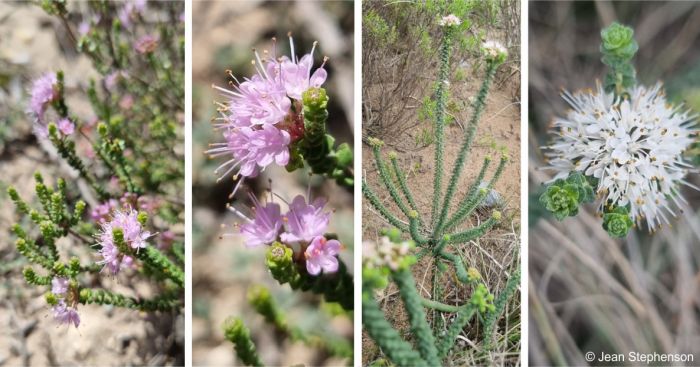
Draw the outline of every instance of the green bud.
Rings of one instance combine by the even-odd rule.
[[[48,305],[54,306],[58,304],[58,300],[56,296],[51,292],[46,292],[44,295],[46,301]]]
[[[492,214],[492,218],[497,221],[500,221],[502,217],[502,215],[500,211],[494,211]]]
[[[467,270],[468,281],[471,282],[475,282],[481,280],[481,275],[479,271],[475,268],[473,267],[469,267]]]
[[[337,166],[342,167],[346,167],[350,166],[353,162],[353,153],[351,147],[346,143],[344,143],[339,145],[336,151]]]
[[[145,226],[148,220],[148,214],[144,212],[139,212],[137,216],[137,219],[141,226]]]
[[[376,138],[370,137],[369,136],[367,140],[369,144],[369,145],[373,147],[380,147],[384,145],[384,142],[381,140]]]
[[[539,202],[549,211],[550,211],[557,220],[561,220],[569,216],[573,216],[578,213],[579,197],[579,192],[576,186],[565,182],[564,180],[559,179],[549,186],[541,196],[540,195]]]
[[[576,171],[570,174],[565,181],[568,183],[576,186],[578,193],[578,197],[579,203],[586,203],[595,201],[594,189],[589,179],[580,172]]]
[[[634,32],[632,28],[613,22],[612,24],[601,31],[601,35],[602,41],[600,49],[603,54],[609,54],[624,59],[628,60],[632,58],[638,49],[638,45],[634,38]]]
[[[107,135],[108,129],[106,124],[102,122],[100,122],[97,126],[97,130],[99,134],[102,138],[105,138]]]
[[[612,238],[621,238],[625,237],[634,224],[629,214],[629,208],[621,206],[613,209],[612,211],[604,213],[603,218],[603,227]]]
[[[394,151],[392,151],[388,153],[388,157],[393,160],[397,158],[397,153]]]
[[[58,137],[58,129],[56,123],[52,122],[51,121],[48,125],[48,132],[49,136],[53,139],[57,139]]]

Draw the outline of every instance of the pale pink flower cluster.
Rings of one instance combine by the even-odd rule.
[[[101,247],[99,253],[103,259],[97,263],[104,265],[104,269],[108,269],[113,274],[117,274],[121,269],[133,267],[133,258],[126,254],[122,254],[114,240],[114,229],[122,229],[125,244],[136,251],[147,246],[146,240],[151,237],[151,233],[143,229],[141,224],[138,220],[138,212],[132,209],[125,210],[117,210],[112,213],[110,220],[100,223],[101,227],[101,231],[98,235],[98,243]]]
[[[228,100],[219,104],[219,116],[215,127],[221,131],[224,141],[212,144],[207,153],[212,157],[226,156],[230,158],[218,167],[215,171],[222,179],[232,173],[237,176],[254,177],[271,164],[286,166],[289,162],[290,156],[289,145],[303,135],[303,119],[301,115],[302,93],[313,87],[319,87],[325,82],[327,75],[323,64],[312,73],[315,43],[310,53],[299,59],[295,56],[293,40],[290,35],[291,57],[284,56],[277,58],[274,50],[270,57],[266,51],[262,59],[256,50],[254,63],[256,74],[240,83],[229,71],[230,76],[236,81],[232,90],[215,86]]]
[[[80,318],[78,314],[77,309],[66,304],[66,300],[70,286],[69,279],[62,277],[54,277],[52,280],[52,287],[51,291],[58,299],[58,303],[52,307],[53,317],[60,324],[72,324],[77,328],[80,323]]]
[[[461,22],[460,18],[459,18],[453,14],[449,14],[449,15],[442,17],[438,24],[441,26],[456,26],[461,24]]]
[[[326,239],[325,235],[330,219],[331,213],[323,211],[326,201],[320,198],[308,203],[304,195],[298,195],[288,204],[288,212],[282,216],[280,205],[271,201],[262,204],[252,193],[250,197],[254,204],[254,215],[251,219],[236,208],[228,207],[246,222],[238,227],[247,247],[254,247],[271,244],[278,241],[289,246],[300,245],[303,252],[308,273],[315,276],[322,272],[333,273],[337,271],[339,265],[337,256],[342,246],[339,241]]]

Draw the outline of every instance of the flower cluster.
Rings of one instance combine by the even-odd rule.
[[[52,286],[51,291],[53,298],[57,299],[52,308],[54,319],[61,324],[72,324],[77,328],[80,323],[80,318],[76,308],[72,305],[68,305],[66,302],[70,297],[70,283],[69,279],[61,277],[54,277],[51,282]]]
[[[312,73],[313,59],[316,42],[309,54],[304,55],[300,60],[295,54],[293,40],[290,35],[291,57],[283,56],[277,59],[274,49],[270,58],[266,50],[262,59],[257,51],[253,60],[257,73],[250,78],[240,82],[229,72],[230,77],[236,81],[232,90],[215,86],[228,100],[219,104],[219,116],[215,125],[222,133],[225,142],[212,144],[207,153],[212,157],[227,156],[231,158],[215,170],[221,179],[234,172],[234,177],[254,177],[272,163],[285,167],[290,161],[290,144],[303,135],[302,93],[311,88],[318,88],[325,82],[327,75],[324,66],[326,61]]]
[[[115,238],[115,230],[120,230],[123,236],[123,244],[136,251],[147,246],[146,240],[151,237],[151,233],[144,230],[138,212],[132,209],[128,209],[124,211],[120,210],[113,211],[110,220],[100,223],[101,227],[101,231],[98,235],[98,243],[101,247],[99,253],[103,259],[97,263],[104,265],[103,269],[108,269],[112,274],[116,275],[121,269],[133,267],[134,258],[129,254],[125,254],[120,247],[119,239]]]
[[[229,206],[230,210],[245,221],[239,228],[239,234],[243,236],[246,247],[255,247],[280,242],[290,247],[298,245],[303,253],[307,272],[312,275],[317,275],[321,273],[335,273],[339,267],[337,256],[342,247],[339,241],[332,239],[327,239],[325,235],[330,220],[331,212],[324,212],[325,200],[320,198],[308,203],[304,195],[297,195],[288,206],[288,212],[282,215],[280,205],[271,200],[262,204],[253,194],[249,194],[254,205],[253,209],[254,215],[251,219],[235,207]]]
[[[668,215],[675,215],[671,205],[680,206],[685,202],[678,189],[681,184],[692,186],[684,178],[691,167],[681,155],[694,141],[696,117],[680,107],[667,103],[660,84],[650,88],[637,86],[629,90],[629,95],[618,97],[611,93],[606,93],[599,83],[596,92],[588,91],[572,94],[564,92],[563,97],[572,108],[565,118],[556,118],[553,123],[558,136],[548,148],[549,168],[555,172],[554,180],[567,178],[572,172],[580,172],[597,180],[596,192],[603,197],[598,210],[608,213],[608,208],[626,207],[639,226],[642,219],[646,219],[648,229],[652,230],[663,223],[669,223]],[[609,215],[608,223],[621,214]]]
[[[482,51],[488,60],[495,61],[500,63],[504,62],[507,57],[508,53],[506,48],[500,43],[496,41],[491,40],[483,43],[482,46]]]
[[[388,236],[382,236],[378,242],[368,241],[363,241],[363,264],[369,268],[378,268],[387,267],[392,271],[397,271],[409,264],[404,261],[414,247],[413,243],[409,241],[394,242]]]
[[[457,26],[461,24],[461,22],[460,18],[459,18],[453,14],[449,14],[449,15],[442,17],[438,24],[441,26]]]
[[[141,13],[145,10],[147,2],[146,0],[127,0],[122,8],[120,8],[117,15],[121,23],[124,28],[130,28],[134,21],[138,19]]]

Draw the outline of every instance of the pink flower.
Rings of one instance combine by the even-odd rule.
[[[96,222],[104,222],[110,219],[112,211],[118,207],[119,203],[115,199],[111,199],[102,203],[97,206],[92,210],[90,215],[92,220]]]
[[[33,82],[31,88],[30,106],[29,113],[30,111],[39,123],[43,122],[43,117],[49,104],[54,101],[59,97],[58,81],[55,73],[46,73],[34,81]]]
[[[64,300],[60,299],[57,305],[53,306],[52,309],[53,315],[55,320],[62,324],[73,324],[77,328],[80,323],[80,318],[75,308],[66,305]]]
[[[302,93],[312,87],[319,87],[326,81],[327,73],[324,67],[327,58],[324,57],[322,65],[311,75],[311,71],[313,64],[313,55],[318,42],[314,42],[310,53],[303,56],[300,60],[295,57],[293,39],[289,35],[291,54],[291,59],[283,56],[279,62],[270,62],[274,66],[272,69],[275,73],[275,78],[281,77],[287,94],[291,98],[298,100],[302,100]]]
[[[54,277],[52,280],[52,288],[51,292],[56,295],[63,295],[67,292],[69,284],[69,280],[67,278],[59,277]]]
[[[124,28],[130,28],[132,24],[132,21],[137,19],[140,13],[145,10],[146,4],[146,0],[132,0],[126,2],[124,6],[118,12],[118,17],[121,23]]]
[[[119,102],[119,105],[122,109],[127,110],[131,109],[134,103],[134,99],[132,95],[128,94],[122,97]]]
[[[309,242],[320,236],[324,235],[329,223],[331,212],[322,212],[325,205],[325,200],[321,198],[317,198],[312,204],[307,204],[303,195],[297,195],[289,206],[289,210],[285,216],[287,220],[287,231],[281,235],[281,241],[288,243],[293,243],[302,241]]]
[[[306,267],[309,274],[314,275],[319,275],[323,269],[323,273],[333,273],[337,271],[339,266],[338,260],[336,256],[339,252],[341,248],[340,242],[336,240],[328,240],[322,236],[318,236],[313,239],[305,251]]]
[[[67,118],[63,118],[58,121],[57,126],[59,131],[62,135],[67,136],[73,134],[75,127],[74,123]]]
[[[154,52],[158,45],[158,38],[154,36],[150,35],[144,35],[135,42],[134,46],[135,50],[141,54],[145,54]]]
[[[234,176],[254,177],[272,163],[283,166],[289,162],[290,155],[289,150],[290,136],[288,132],[278,129],[271,125],[264,125],[259,129],[247,127],[227,130],[224,134],[227,143],[217,143],[210,145],[214,147],[206,152],[213,157],[231,154],[232,158],[216,168],[215,173],[219,173],[222,169],[226,169],[219,179],[238,169]]]
[[[78,32],[80,36],[84,36],[88,34],[89,33],[91,29],[91,25],[89,21],[85,20],[84,20],[79,24],[78,28]]]
[[[256,247],[262,245],[269,245],[277,239],[282,228],[282,221],[281,212],[279,204],[268,202],[263,206],[260,202],[254,195],[250,194],[255,206],[255,218],[252,220],[245,218],[248,222],[240,226],[240,232],[245,239],[245,245],[248,247]]]
[[[121,229],[123,234],[124,242],[133,249],[138,250],[147,246],[146,240],[151,237],[151,232],[144,231],[138,220],[138,213],[132,209],[125,211],[115,210],[110,221],[101,223],[101,231],[98,236],[98,243],[101,247],[99,252],[103,259],[97,264],[104,264],[113,274],[117,274],[122,268],[127,268],[133,266],[133,260],[130,256],[121,253],[115,242],[113,233],[114,229]]]
[[[278,81],[271,80],[267,71],[260,67],[257,74],[234,87],[234,91],[216,86],[213,87],[229,98],[228,103],[220,108],[223,123],[217,124],[216,127],[225,128],[250,127],[255,125],[276,124],[284,120],[291,108],[291,102],[285,94],[284,86]]]

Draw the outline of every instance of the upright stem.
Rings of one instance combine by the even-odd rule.
[[[496,70],[499,64],[495,62],[488,62],[485,78],[479,91],[477,96],[473,112],[465,139],[459,151],[457,159],[453,168],[452,175],[448,186],[439,220],[435,223],[434,236],[439,236],[441,230],[449,208],[450,201],[453,197],[456,186],[463,169],[464,164],[467,154],[471,147],[474,138],[477,125],[486,102],[486,98],[492,81],[495,75]]]
[[[449,66],[452,38],[452,27],[445,27],[443,39],[440,49],[440,65],[436,95],[437,103],[436,110],[435,133],[436,140],[435,159],[435,171],[434,182],[433,199],[431,215],[431,221],[433,226],[437,225],[438,206],[441,198],[444,152],[444,126],[446,102],[447,91],[449,83],[448,79],[449,75]]]

